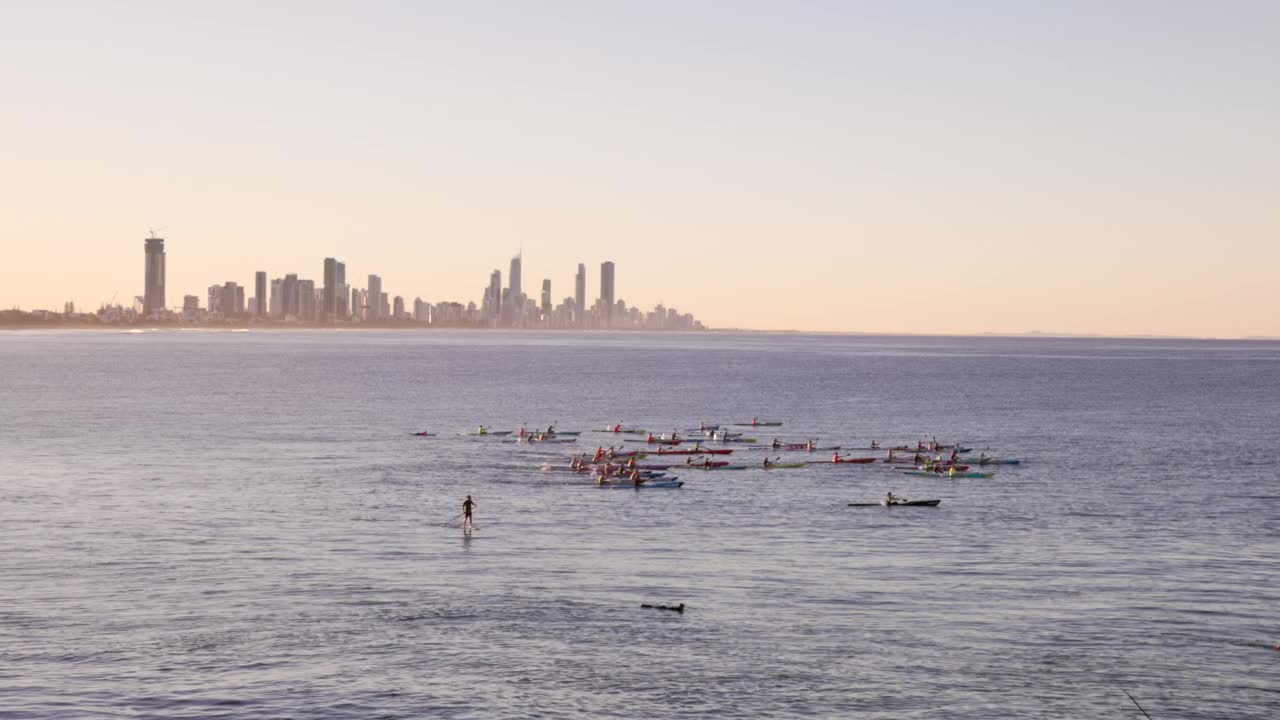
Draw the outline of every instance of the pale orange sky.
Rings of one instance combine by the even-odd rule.
[[[550,276],[556,301],[570,294],[577,262],[587,263],[590,296],[596,295],[600,261],[616,262],[618,297],[646,308],[661,300],[718,327],[884,332],[1058,332],[1280,337],[1280,82],[1280,6],[1273,3],[1172,4],[845,3],[782,4],[414,3],[101,3],[6,4],[0,17],[0,307],[57,308],[68,298],[84,309],[142,294],[143,239],[153,226],[168,242],[168,304],[230,279],[250,286],[255,270],[320,279],[325,255],[345,260],[350,283],[380,273],[390,294],[477,303],[488,276],[523,246],[526,292]]]

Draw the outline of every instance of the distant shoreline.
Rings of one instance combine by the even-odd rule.
[[[498,332],[520,333],[533,332],[564,334],[623,334],[640,333],[685,335],[714,334],[752,334],[932,338],[1082,340],[1142,340],[1220,342],[1280,342],[1280,336],[1256,336],[1234,337],[1161,335],[1115,335],[1041,332],[1009,333],[924,333],[894,332],[754,329],[750,328],[708,328],[700,330],[548,328],[488,328],[468,326],[425,326],[413,324],[360,324],[335,326],[268,324],[187,325],[181,324],[114,324],[39,322],[0,324],[0,331],[43,330],[127,332],[133,330],[151,332],[172,331],[223,332],[370,331],[424,332],[445,331],[461,331],[481,333]]]

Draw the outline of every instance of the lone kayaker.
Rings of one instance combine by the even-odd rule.
[[[478,435],[482,435],[487,434],[487,432],[486,428],[482,425],[480,425],[477,432]]]
[[[463,507],[463,530],[470,530],[473,526],[473,508],[475,504],[470,495],[467,495],[462,505]]]
[[[897,497],[890,491],[888,491],[882,503],[882,504],[886,506],[890,506],[896,504],[901,500]]]

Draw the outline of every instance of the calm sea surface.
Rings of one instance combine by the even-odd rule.
[[[0,332],[0,718],[690,718],[694,717],[1017,718],[1141,718],[1126,689],[1156,718],[1280,718],[1280,343],[1054,339],[336,331],[332,332]],[[540,466],[618,439],[586,432],[577,445],[529,446],[463,435],[480,424],[589,430],[617,422],[664,431],[759,417],[786,422],[755,437],[856,446],[937,436],[1026,460],[980,481],[906,477],[885,465],[681,473],[681,490],[601,490]],[[888,489],[911,498],[942,498],[940,508],[850,508],[846,502],[878,500]],[[448,526],[466,493],[476,498],[478,530],[468,539]],[[683,615],[638,606],[687,602]]]

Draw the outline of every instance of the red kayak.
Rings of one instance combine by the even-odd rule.
[[[434,437],[433,433],[426,431],[411,433],[412,436],[425,437]]]
[[[868,464],[876,462],[877,458],[872,457],[870,458],[833,458],[832,463],[835,464]]]
[[[732,453],[732,449],[689,448],[687,449],[674,449],[668,450],[661,447],[649,454],[654,455],[690,455],[707,454],[726,455]]]

